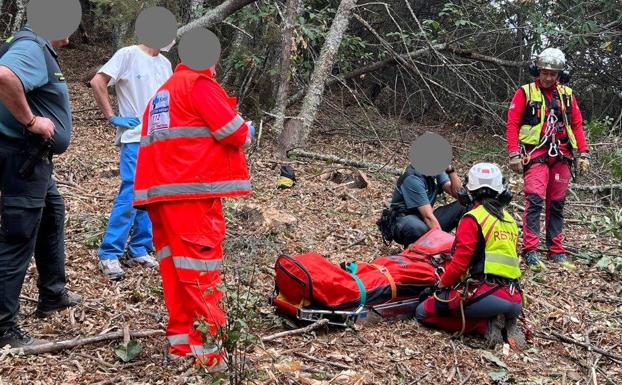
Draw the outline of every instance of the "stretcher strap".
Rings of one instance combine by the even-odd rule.
[[[397,289],[395,281],[390,273],[386,267],[384,266],[379,265],[375,264],[369,264],[379,270],[387,279],[390,285],[391,289],[391,299],[395,299],[397,296]]]
[[[357,268],[357,263],[355,262],[351,262],[353,263],[348,264],[346,268],[346,272],[347,270],[351,275],[357,284],[359,289],[360,295],[360,305],[361,307],[365,305],[366,303],[366,290],[364,284],[356,274]]]

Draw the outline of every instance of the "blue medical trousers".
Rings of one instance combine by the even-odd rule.
[[[134,180],[139,143],[123,143],[121,147],[120,160],[120,169],[121,185],[117,196],[114,202],[107,229],[98,252],[100,259],[105,260],[117,259],[123,255],[127,244],[129,258],[138,257],[146,255],[153,251],[152,230],[151,222],[146,211],[136,209],[132,206],[134,185]]]

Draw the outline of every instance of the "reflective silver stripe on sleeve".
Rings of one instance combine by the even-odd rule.
[[[222,127],[214,132],[213,133],[214,137],[218,140],[222,140],[236,131],[245,121],[237,114],[230,122],[226,124]]]
[[[210,271],[215,271],[220,269],[222,265],[222,259],[214,260],[204,260],[186,257],[173,256],[173,258],[175,267],[177,268],[186,269],[205,272]]]
[[[141,138],[140,145],[144,147],[158,141],[181,138],[194,138],[211,137],[212,135],[208,127],[173,127],[175,128],[164,129],[155,131],[150,135]]]
[[[138,201],[164,196],[175,195],[210,193],[222,193],[234,191],[247,191],[251,189],[251,185],[250,181],[244,180],[236,180],[238,181],[233,181],[206,183],[190,183],[172,184],[155,186],[147,190],[136,190],[133,198]]]
[[[180,345],[184,344],[184,345],[189,343],[189,335],[187,334],[179,334],[175,335],[170,335],[166,337],[171,345]]]
[[[169,246],[165,246],[160,250],[156,252],[155,256],[158,262],[159,262],[165,258],[171,256],[171,251]]]

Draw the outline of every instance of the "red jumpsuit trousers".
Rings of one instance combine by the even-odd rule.
[[[220,272],[223,256],[222,242],[225,236],[225,222],[220,198],[214,199],[186,200],[153,203],[148,205],[147,209],[153,225],[153,237],[156,250],[156,256],[159,261],[165,302],[168,309],[169,319],[166,332],[170,347],[170,353],[175,356],[194,355],[199,362],[209,366],[219,365],[226,356],[222,344],[224,337],[222,328],[225,324],[226,314],[220,304],[223,294],[217,287],[221,282]]]

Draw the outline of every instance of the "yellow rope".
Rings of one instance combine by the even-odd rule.
[[[453,335],[456,337],[462,336],[464,334],[466,327],[466,322],[464,308],[464,297],[460,294],[459,290],[455,297],[447,300],[440,299],[437,295],[435,291],[433,294],[434,299],[442,303],[444,303],[448,304],[452,302],[456,299],[459,298],[460,302],[460,311],[461,315],[462,327],[459,333]]]

